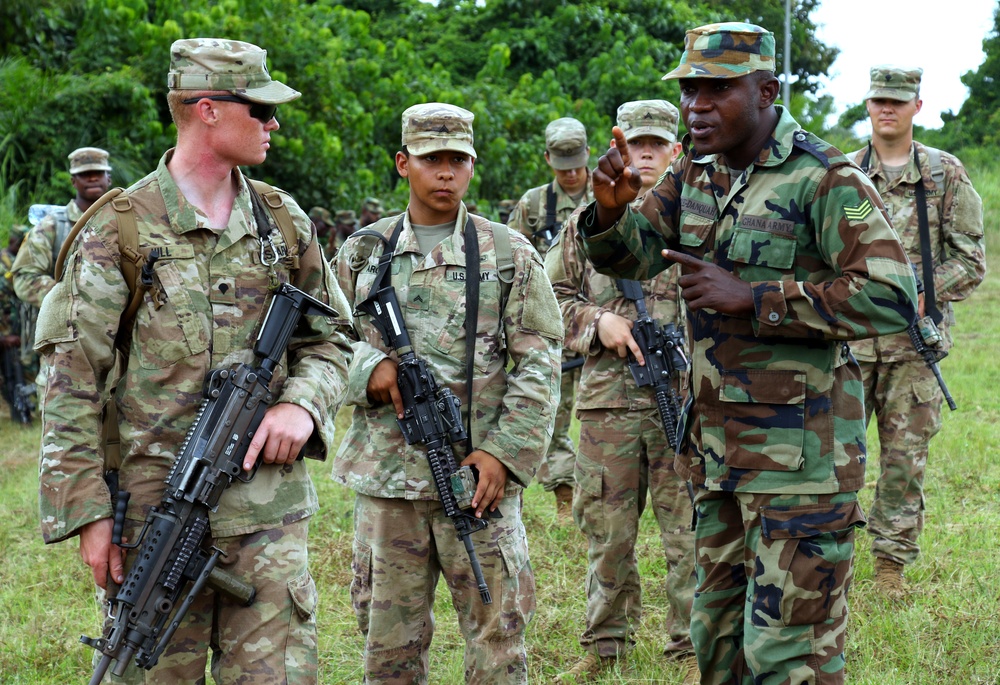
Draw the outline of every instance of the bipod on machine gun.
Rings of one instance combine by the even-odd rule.
[[[370,315],[373,324],[379,331],[386,345],[395,350],[398,356],[397,380],[404,407],[404,416],[396,421],[408,444],[422,444],[427,450],[427,458],[444,511],[454,524],[458,537],[463,541],[483,604],[491,604],[492,600],[471,538],[472,534],[487,527],[488,521],[471,513],[471,503],[476,490],[476,476],[470,466],[459,466],[451,444],[468,438],[462,424],[459,398],[448,388],[439,386],[426,362],[415,355],[404,322],[395,290],[391,285],[380,287],[393,255],[391,243],[374,230],[354,233],[378,237],[389,245],[380,260],[380,275],[376,277],[368,297],[357,305],[358,309]],[[498,511],[489,515],[496,517],[500,515]]]
[[[32,424],[32,413],[35,408],[35,401],[36,391],[34,383],[25,383],[23,368],[20,357],[20,349],[16,347],[3,347],[2,356],[4,387],[4,398],[10,406],[12,420],[25,425]]]
[[[207,584],[248,606],[253,602],[256,589],[215,567],[223,552],[217,548],[205,549],[209,528],[209,512],[215,510],[225,489],[235,480],[249,482],[256,474],[259,460],[248,474],[242,472],[243,461],[252,439],[273,399],[268,386],[302,315],[337,316],[332,308],[287,283],[276,288],[253,349],[260,363],[253,367],[243,363],[208,372],[204,384],[204,399],[167,478],[161,505],[152,507],[135,542],[123,544],[121,536],[130,493],[119,490],[116,499],[113,542],[123,548],[138,550],[121,586],[109,591],[109,615],[101,638],[81,637],[81,641],[103,654],[89,683],[98,685],[113,662],[112,674],[121,677],[131,658],[141,669],[153,668],[193,601]]]
[[[688,368],[688,361],[684,353],[682,333],[673,322],[660,327],[648,313],[640,283],[633,280],[618,279],[617,285],[625,298],[635,303],[638,315],[632,327],[632,334],[644,358],[644,365],[640,365],[632,354],[628,353],[628,365],[638,387],[652,386],[657,406],[670,448],[677,449],[677,429],[681,409],[679,396],[672,382],[680,373]]]

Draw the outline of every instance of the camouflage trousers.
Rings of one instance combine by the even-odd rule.
[[[561,374],[560,400],[556,413],[553,434],[548,450],[537,471],[536,478],[546,491],[552,491],[561,485],[573,486],[573,478],[575,458],[575,448],[569,433],[571,424],[575,399],[575,391],[580,379],[580,367]],[[564,353],[561,361],[565,362],[574,359],[577,355]]]
[[[308,518],[276,529],[270,529],[242,536],[214,539],[212,543],[225,553],[217,567],[255,587],[256,595],[252,606],[244,607],[228,597],[211,590],[204,590],[188,611],[155,667],[147,672],[132,663],[121,679],[107,675],[104,681],[132,685],[175,685],[179,683],[205,683],[206,665],[211,654],[211,673],[215,683],[249,685],[293,685],[317,683],[318,661],[316,614],[318,596],[315,584],[308,570]],[[127,520],[124,534],[132,540],[138,535],[140,522]]]
[[[434,601],[436,585],[442,573],[450,591],[466,646],[464,661],[466,682],[498,685],[527,683],[527,660],[524,632],[535,611],[535,582],[528,556],[526,534],[520,515],[521,495],[506,497],[498,504],[503,518],[491,518],[487,528],[472,535],[483,575],[492,596],[492,604],[483,605],[464,545],[439,502],[370,497],[359,493],[355,499],[352,601],[361,632],[365,637],[364,667],[365,683],[396,684],[427,683],[429,650],[434,630]]]
[[[855,492],[826,495],[745,494],[696,489],[696,544],[698,585],[693,602],[691,635],[702,676],[701,685],[838,685],[844,683],[844,641],[848,615],[847,594],[853,572],[854,528],[865,523]]]
[[[880,468],[875,495],[869,515],[869,529],[873,537],[872,550],[875,556],[886,558],[905,564],[913,563],[919,554],[918,538],[923,528],[925,503],[923,489],[929,442],[939,431],[942,425],[941,413],[943,396],[933,374],[921,360],[894,362],[861,362],[867,417],[875,416],[881,449],[879,462]]]
[[[580,446],[575,469],[574,518],[589,542],[587,581],[586,628],[579,642],[602,657],[623,654],[634,644],[634,634],[641,619],[642,602],[640,580],[635,550],[639,521],[646,506],[648,493],[658,525],[667,567],[666,590],[669,604],[665,627],[667,639],[664,653],[678,656],[691,652],[690,629],[691,606],[695,587],[694,560],[694,535],[691,529],[692,505],[685,482],[673,470],[674,453],[668,444],[656,408],[639,411],[618,409],[580,411]]]

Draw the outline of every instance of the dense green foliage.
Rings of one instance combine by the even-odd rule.
[[[175,136],[163,95],[171,42],[182,37],[217,36],[240,38],[267,48],[271,73],[302,92],[304,97],[279,109],[280,131],[274,136],[272,153],[254,175],[291,190],[304,206],[357,207],[364,195],[379,195],[392,207],[406,201],[392,162],[399,145],[399,115],[410,104],[436,100],[455,103],[474,111],[479,159],[469,198],[485,206],[520,194],[550,177],[542,156],[544,125],[558,116],[574,116],[586,124],[595,153],[605,146],[618,104],[627,100],[655,97],[677,100],[677,85],[659,78],[677,63],[687,27],[718,20],[751,20],[782,34],[784,0],[724,2],[720,0],[491,0],[430,4],[415,0],[374,0],[366,2],[263,0],[9,0],[0,5],[0,157],[4,194],[15,188],[18,211],[29,202],[65,203],[69,188],[65,156],[78,145],[98,145],[111,151],[115,184],[129,184],[151,169]],[[819,0],[796,1],[793,56],[798,83],[791,107],[805,124],[829,104],[814,96],[817,75],[826,72],[836,51],[817,42],[809,14]],[[784,45],[779,38],[779,69]]]

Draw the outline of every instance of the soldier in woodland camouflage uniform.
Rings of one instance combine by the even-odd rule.
[[[949,327],[955,322],[952,302],[966,299],[984,278],[986,269],[982,203],[959,159],[913,140],[912,121],[923,105],[919,95],[921,70],[878,65],[870,70],[871,84],[865,98],[873,130],[871,144],[851,155],[874,182],[919,279],[923,279],[923,248],[931,255],[933,276],[920,295],[919,316],[931,315],[942,337],[939,349],[946,351],[953,345]],[[861,364],[867,415],[876,417],[881,447],[879,478],[869,520],[876,571],[876,587],[896,600],[904,596],[903,565],[913,563],[919,552],[917,540],[924,523],[923,483],[930,439],[940,431],[942,396],[937,380],[905,332],[854,343],[850,347]],[[922,184],[926,199],[929,246],[923,247],[920,236],[917,184]],[[934,306],[925,306],[927,293],[934,293]]]
[[[27,230],[27,226],[15,224],[9,228],[8,245],[0,251],[0,274],[4,275],[0,281],[0,348],[13,348],[18,351],[20,347],[20,328],[19,301],[13,289],[11,268]],[[6,392],[13,387],[8,385],[6,377],[3,381],[3,396],[10,406],[12,420],[19,421],[17,413],[14,407],[14,398]],[[19,351],[11,354],[20,357]]]
[[[684,481],[677,476],[652,387],[637,387],[624,358],[629,350],[641,358],[630,328],[637,315],[635,303],[625,298],[612,277],[597,273],[576,244],[577,222],[581,210],[576,211],[546,257],[546,268],[564,317],[566,347],[585,356],[575,410],[580,421],[580,441],[575,468],[574,515],[589,542],[586,629],[580,640],[588,654],[559,678],[559,682],[578,682],[607,668],[630,650],[641,617],[642,601],[635,549],[639,520],[646,506],[647,490],[659,528],[668,570],[666,586],[669,603],[665,654],[677,658],[691,655],[690,616],[695,583],[691,501]],[[618,109],[618,124],[623,130],[643,180],[640,197],[650,190],[680,151],[677,108],[663,100],[627,102]],[[677,281],[679,268],[673,267],[642,283],[646,308],[657,324],[683,325],[683,314]]]
[[[554,172],[554,179],[548,183],[526,191],[509,215],[508,225],[528,237],[543,258],[556,238],[560,230],[575,209],[593,200],[590,175],[587,165],[589,158],[589,149],[585,127],[576,119],[565,117],[549,122],[545,132],[546,143],[545,160]],[[568,521],[572,505],[573,471],[575,459],[573,442],[569,435],[576,386],[581,375],[578,366],[563,373],[561,381],[561,402],[557,411],[555,428],[549,450],[538,472],[538,478],[545,490],[554,492],[561,521]],[[565,352],[562,363],[569,363],[578,359],[579,355]]]
[[[723,22],[688,31],[680,65],[664,78],[680,79],[681,109],[686,126],[685,153],[634,213],[627,208],[642,184],[620,128],[613,131],[616,145],[601,158],[594,176],[596,202],[578,222],[588,254],[599,271],[641,280],[676,262],[682,264],[681,289],[688,311],[692,398],[685,410],[683,437],[675,464],[679,474],[695,483],[697,586],[692,613],[691,633],[704,684],[783,685],[843,683],[848,588],[852,572],[854,528],[865,522],[856,495],[864,483],[865,420],[860,371],[844,341],[902,331],[915,317],[916,285],[902,246],[887,220],[876,189],[847,157],[799,127],[786,110],[774,104],[780,86],[774,75],[773,34],[751,24]]]
[[[363,228],[379,220],[382,216],[384,212],[384,207],[382,203],[378,198],[372,197],[367,197],[363,202],[360,215],[358,222],[359,227]]]
[[[464,547],[441,505],[423,445],[408,445],[395,420],[403,411],[397,380],[397,353],[388,349],[367,315],[355,313],[356,338],[347,403],[355,405],[352,423],[335,460],[333,477],[356,491],[352,599],[365,640],[365,683],[426,683],[429,650],[434,628],[434,593],[440,574],[444,574],[466,643],[465,672],[467,682],[499,684],[528,682],[524,631],[535,611],[534,582],[520,510],[523,490],[532,479],[550,438],[558,393],[562,328],[557,304],[537,253],[520,234],[468,212],[462,200],[474,171],[473,113],[449,104],[431,103],[411,107],[402,114],[402,150],[396,154],[397,171],[409,182],[410,200],[405,214],[380,220],[368,228],[388,236],[399,232],[389,280],[396,291],[415,354],[429,365],[439,386],[450,388],[461,401],[464,422],[474,410],[463,463],[476,466],[480,478],[472,504],[480,518],[495,509],[503,514],[471,537],[494,602],[483,605]],[[337,275],[349,301],[356,305],[368,296],[384,244],[368,235],[349,239],[336,258]],[[474,353],[474,407],[469,407],[466,368],[466,292],[465,229],[471,220],[478,238],[480,295]],[[514,270],[502,267],[494,237],[502,231],[510,240]],[[463,443],[457,443],[455,456],[461,460]]]
[[[126,681],[170,684],[203,682],[208,655],[218,683],[313,683],[317,682],[316,589],[308,568],[307,537],[309,519],[318,509],[317,495],[300,455],[324,460],[332,444],[335,412],[346,388],[349,359],[347,304],[320,249],[308,218],[289,195],[281,195],[298,232],[297,245],[286,245],[280,230],[270,231],[276,262],[262,264],[266,244],[255,221],[248,184],[237,166],[263,163],[276,122],[275,105],[295,99],[300,93],[269,78],[263,49],[238,41],[202,38],[176,41],[171,48],[168,103],[178,131],[177,147],[165,153],[156,170],[127,190],[142,246],[164,248],[154,268],[153,284],[135,318],[125,372],[115,394],[124,458],[118,475],[123,489],[131,492],[124,537],[134,540],[150,506],[160,503],[166,476],[202,403],[204,381],[209,370],[254,361],[252,347],[274,284],[287,281],[336,309],[344,318],[305,317],[271,383],[277,402],[268,409],[246,456],[245,470],[259,458],[264,462],[252,482],[233,484],[210,515],[211,542],[225,553],[218,565],[256,589],[256,601],[248,609],[208,589],[199,594],[155,667],[145,674],[130,664]],[[119,319],[129,300],[129,287],[119,269],[118,219],[108,204],[89,221],[63,275],[40,313],[37,345],[52,366],[45,399],[40,472],[41,528],[49,544],[79,535],[82,559],[92,568],[95,583],[103,589],[109,576],[119,584],[131,559],[112,543],[112,498],[102,474],[104,456],[99,446],[102,391],[113,370]]]

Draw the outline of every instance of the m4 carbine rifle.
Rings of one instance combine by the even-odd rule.
[[[394,287],[379,287],[382,279],[376,278],[368,298],[357,304],[358,309],[370,315],[373,324],[379,331],[385,344],[398,352],[397,381],[404,408],[404,415],[397,423],[407,443],[423,445],[427,450],[427,458],[444,511],[454,524],[458,537],[463,541],[483,604],[491,604],[492,599],[471,539],[472,534],[487,527],[488,521],[471,513],[471,503],[476,490],[476,476],[470,466],[459,466],[451,444],[468,438],[462,424],[459,398],[448,388],[439,386],[426,362],[414,354]],[[375,231],[364,231],[364,235],[386,239]],[[381,260],[391,260],[392,252],[388,247]],[[500,512],[492,512],[491,516],[498,517]]]
[[[672,383],[689,365],[683,349],[683,335],[672,322],[660,327],[648,313],[640,283],[633,280],[618,279],[617,286],[625,298],[635,303],[638,315],[632,326],[632,335],[644,357],[644,365],[640,365],[632,353],[628,352],[628,365],[638,387],[652,386],[666,437],[671,448],[677,450],[677,428],[681,409],[680,398]]]
[[[207,584],[248,606],[254,601],[255,589],[215,567],[223,552],[217,548],[205,549],[209,526],[209,512],[216,509],[225,489],[236,479],[248,483],[256,474],[259,460],[248,474],[242,474],[243,459],[269,405],[274,400],[268,386],[302,315],[337,316],[335,310],[289,284],[281,284],[275,291],[253,348],[260,365],[252,367],[244,363],[208,372],[204,385],[204,400],[167,478],[161,504],[151,508],[135,543],[122,544],[121,535],[130,493],[119,490],[116,499],[113,544],[139,550],[122,583],[114,592],[109,588],[109,615],[102,637],[80,639],[103,655],[93,674],[90,685],[97,685],[114,661],[112,673],[120,678],[132,657],[140,668],[152,669],[197,595]]]
[[[957,405],[952,397],[940,371],[938,363],[947,356],[948,352],[938,347],[942,340],[939,330],[931,317],[927,316],[915,321],[906,329],[916,352],[921,355],[926,365],[933,373],[951,411],[957,410]]]
[[[35,408],[35,399],[36,391],[34,383],[25,383],[22,363],[20,357],[20,349],[16,347],[3,347],[2,356],[4,387],[4,397],[10,406],[12,419],[24,425],[32,423],[32,413]]]

